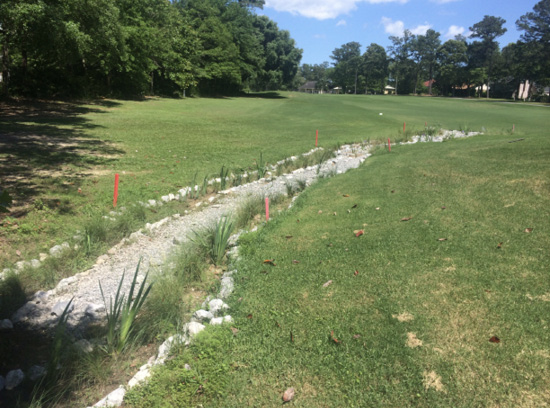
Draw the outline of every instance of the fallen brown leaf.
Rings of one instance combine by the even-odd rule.
[[[290,235],[288,235],[284,238],[288,239],[292,239],[294,237]]]
[[[318,214],[322,214],[322,212],[324,211],[320,210],[319,209]]]
[[[533,228],[527,228],[523,231],[526,233],[531,233],[533,230]]]
[[[439,238],[438,241],[447,241],[447,238]]]
[[[264,264],[268,264],[274,266],[276,266],[275,262],[274,261],[274,260],[267,259],[263,261]]]
[[[359,271],[357,270],[354,271],[354,276],[357,276],[359,273]]]
[[[489,341],[493,343],[500,343],[500,339],[496,336],[494,336],[490,338]]]
[[[284,391],[282,398],[285,403],[288,402],[289,402],[294,398],[295,394],[295,389],[291,387]]]
[[[333,342],[338,344],[339,343],[341,342],[336,338],[335,339],[334,332],[332,329],[331,334],[331,338]]]
[[[17,256],[21,257],[21,255],[22,255],[20,250],[16,250],[15,253],[16,251]]]
[[[324,286],[322,287],[326,287],[325,288],[332,284],[333,282],[334,281],[330,280],[328,281],[322,285]]]
[[[503,242],[501,242],[497,245],[497,249],[501,249],[503,244]]]
[[[402,221],[408,221],[412,219],[412,217],[405,217],[400,220]]]
[[[349,194],[343,194],[343,197],[349,197]]]
[[[352,337],[355,339],[359,339],[361,336],[362,335],[356,334]]]
[[[231,331],[233,332],[233,335],[238,335],[236,334],[240,331],[236,328],[234,327],[231,327]]]
[[[364,234],[364,230],[360,229],[362,230],[354,230],[354,233],[356,237],[358,237]]]
[[[293,260],[292,263],[294,264],[298,264],[301,262],[297,260]]]
[[[247,317],[248,319],[252,319],[253,315],[252,314],[248,314]]]

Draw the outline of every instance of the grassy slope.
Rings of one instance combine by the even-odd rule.
[[[161,406],[155,396],[162,396],[167,407],[173,401],[210,406],[280,406],[282,392],[291,385],[297,389],[294,405],[311,407],[370,406],[543,406],[550,403],[549,358],[550,277],[548,271],[550,184],[550,143],[545,133],[546,109],[453,100],[446,107],[438,100],[431,108],[446,110],[446,119],[458,124],[464,119],[457,107],[462,102],[479,111],[471,125],[497,129],[512,121],[523,131],[518,135],[490,135],[452,142],[398,147],[370,158],[360,170],[322,182],[305,193],[288,215],[243,240],[244,261],[240,265],[237,290],[230,300],[236,336],[227,327],[202,335],[201,344],[182,354],[132,401],[133,406]],[[406,347],[411,332],[423,343],[416,348]],[[414,319],[400,323],[395,316],[407,312]],[[191,374],[180,368],[187,362],[194,368]],[[274,259],[277,266],[263,265],[263,259]],[[365,234],[357,238],[352,231],[364,228]],[[499,336],[501,343],[489,343],[491,336]],[[508,144],[519,136],[526,140]]]
[[[219,173],[222,164],[234,170],[253,167],[261,151],[265,160],[271,162],[307,151],[314,146],[315,129],[319,129],[319,145],[332,146],[337,143],[398,137],[404,120],[408,128],[422,129],[425,122],[447,128],[467,127],[477,130],[484,128],[498,132],[516,125],[519,132],[531,123],[540,123],[547,109],[473,100],[449,100],[401,97],[311,95],[284,93],[279,97],[175,100],[155,99],[142,102],[124,101],[105,101],[100,104],[75,106],[64,104],[36,105],[31,111],[14,109],[0,116],[0,124],[10,136],[39,135],[30,145],[11,144],[5,152],[1,152],[3,176],[23,176],[10,188],[17,201],[28,203],[27,207],[20,209],[18,217],[0,227],[3,248],[0,268],[22,259],[15,252],[20,250],[23,259],[29,259],[72,236],[92,214],[105,213],[111,208],[114,173],[121,173],[118,206],[165,195],[189,184],[196,173],[199,184],[205,176]]]

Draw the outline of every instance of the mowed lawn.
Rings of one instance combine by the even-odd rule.
[[[361,168],[320,182],[306,191],[287,214],[256,232],[242,237],[235,292],[228,301],[235,322],[226,327],[207,329],[190,349],[178,353],[145,388],[132,392],[127,399],[131,407],[190,406],[281,406],[284,391],[293,386],[296,395],[288,406],[317,407],[538,407],[550,405],[550,160],[550,140],[547,135],[548,113],[547,108],[472,101],[455,101],[402,98],[403,111],[387,102],[384,117],[395,125],[405,110],[411,122],[420,105],[436,117],[440,111],[444,128],[460,123],[467,108],[473,128],[504,129],[513,120],[517,133],[495,132],[468,139],[394,147],[391,153],[382,151],[367,160]],[[334,98],[353,110],[373,113],[367,102],[376,101],[379,111],[387,99]]]
[[[295,93],[268,93],[239,98],[201,99],[148,99],[140,102],[105,100],[83,105],[58,102],[14,105],[2,105],[0,124],[2,131],[0,166],[3,187],[8,189],[16,201],[12,212],[0,227],[1,256],[0,268],[22,259],[30,259],[54,245],[70,239],[89,219],[112,209],[114,174],[120,174],[118,206],[125,206],[175,192],[195,180],[199,185],[205,177],[219,174],[222,166],[236,173],[254,167],[261,154],[269,163],[310,150],[315,145],[315,132],[319,129],[319,146],[332,147],[339,143],[400,138],[404,121],[407,128],[421,131],[426,123],[430,126],[479,130],[501,134],[515,127],[517,136],[542,126],[548,119],[548,108],[472,100],[380,96],[310,95]]]

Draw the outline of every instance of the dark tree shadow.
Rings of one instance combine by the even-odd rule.
[[[48,183],[61,180],[77,185],[86,173],[96,166],[109,164],[117,159],[113,156],[124,152],[109,143],[90,136],[88,131],[98,127],[83,115],[90,113],[106,113],[100,107],[114,107],[120,104],[113,101],[100,101],[92,102],[92,106],[85,106],[74,103],[32,101],[34,102],[0,102],[0,187],[6,189],[18,201],[18,205],[33,202],[36,197],[48,190]],[[67,170],[65,166],[70,166],[71,170]]]
[[[248,93],[240,95],[240,96],[248,98],[272,99],[288,99],[288,97],[282,95],[278,92],[274,91],[269,91],[265,92],[258,92]]]

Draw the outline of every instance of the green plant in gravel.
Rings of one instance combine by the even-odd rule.
[[[229,171],[229,169],[222,165],[219,176],[220,180],[220,189],[225,191],[227,182]]]
[[[146,286],[147,282],[148,272],[144,278],[140,285],[137,293],[134,298],[134,293],[137,283],[141,259],[136,268],[129,292],[127,295],[121,293],[122,286],[125,274],[122,275],[114,300],[111,298],[108,306],[101,283],[99,282],[100,289],[107,312],[107,333],[106,337],[107,343],[107,351],[113,353],[120,353],[128,344],[132,334],[135,320],[145,301],[151,289],[152,284]]]
[[[195,232],[192,241],[203,248],[213,263],[218,266],[221,265],[224,258],[228,243],[229,238],[232,232],[234,226],[234,222],[230,217],[224,216],[216,221],[214,225],[201,232]]]
[[[255,160],[255,162],[257,174],[258,179],[264,178],[267,170],[267,164],[264,162],[263,158],[263,154],[264,153],[260,152],[259,160]]]

